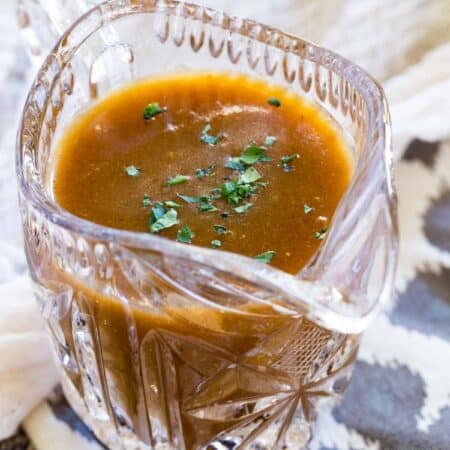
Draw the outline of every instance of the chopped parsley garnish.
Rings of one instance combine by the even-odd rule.
[[[248,184],[243,183],[242,184],[240,180],[239,183],[237,187],[237,194],[242,198],[240,199],[249,197],[252,193],[256,192],[256,187],[252,184],[246,183]]]
[[[268,136],[265,138],[264,145],[267,146],[272,146],[277,140],[278,139],[274,136]]]
[[[225,136],[221,133],[215,136],[209,134],[212,128],[210,124],[208,123],[204,128],[201,133],[200,137],[200,141],[208,145],[213,146],[218,144],[224,137]]]
[[[222,196],[226,199],[228,203],[234,204],[237,205],[241,201],[241,197],[237,191],[238,184],[236,180],[232,181],[226,181],[226,182],[222,184],[221,189]]]
[[[170,186],[178,185],[184,183],[190,179],[190,176],[184,175],[176,175],[172,177],[171,177],[167,180],[167,184]]]
[[[224,167],[229,169],[242,172],[245,171],[245,167],[246,168],[244,164],[240,162],[240,158],[238,157],[234,157],[230,159],[225,163]]]
[[[310,213],[315,209],[306,204],[304,204],[304,212],[306,215]]]
[[[177,211],[173,209],[166,210],[162,204],[158,201],[152,209],[152,213],[150,219],[150,231],[153,233],[157,233],[164,229],[166,229],[178,224]]]
[[[220,235],[227,234],[228,230],[227,227],[226,227],[222,225],[218,225],[217,224],[213,225],[214,228],[217,233],[218,234]]]
[[[274,97],[272,97],[267,100],[267,102],[268,104],[275,107],[279,107],[281,106],[281,102],[278,98]]]
[[[206,201],[202,201],[197,208],[199,212],[214,212],[219,210],[211,203],[210,203],[209,199]]]
[[[155,222],[165,214],[166,210],[162,202],[158,201],[158,203],[157,201],[152,209],[152,213],[150,219],[150,223],[152,224]]]
[[[150,120],[156,116],[167,111],[167,108],[163,107],[159,107],[161,106],[156,102],[151,102],[144,110],[143,116],[145,120]]]
[[[238,197],[236,201],[234,195],[236,192],[238,184],[237,181],[233,180],[233,181],[229,180],[231,181],[225,181],[221,186],[221,192],[224,198],[227,199],[228,203],[236,203],[236,204],[240,201]]]
[[[186,243],[192,243],[192,239],[195,235],[190,229],[187,225],[183,225],[183,227],[178,231],[176,240],[179,242]]]
[[[259,146],[254,143],[252,143],[246,147],[243,153],[240,157],[232,157],[225,163],[225,167],[235,171],[244,172],[248,166],[250,166],[259,161],[263,162],[272,161],[266,154],[266,148]]]
[[[220,240],[212,240],[211,243],[212,248],[220,248],[222,244]]]
[[[192,204],[199,203],[201,202],[203,197],[195,196],[190,196],[184,195],[177,193],[177,196],[183,200],[187,203]]]
[[[246,146],[241,156],[229,158],[225,164],[226,168],[239,172],[233,180],[230,176],[225,177],[225,181],[220,186],[213,189],[207,194],[198,196],[185,195],[177,193],[178,197],[188,204],[196,204],[199,213],[220,211],[214,204],[215,200],[222,199],[234,207],[232,212],[221,212],[221,217],[225,218],[234,212],[238,214],[244,214],[254,205],[249,201],[249,197],[256,192],[260,186],[267,186],[267,182],[261,181],[262,176],[253,165],[258,162],[270,161],[270,158],[266,155],[267,147],[273,145],[278,139],[274,136],[266,136],[263,147],[253,142]],[[171,200],[162,202],[160,201],[153,204],[152,213],[150,219],[150,231],[155,233],[178,224],[177,210],[181,205]],[[210,133],[212,129],[211,124],[207,123],[200,135],[200,141],[211,146],[218,144],[225,136],[221,133],[215,136]],[[183,225],[177,232],[177,241],[190,244],[194,235],[187,225]],[[200,168],[195,171],[195,175],[198,180],[215,175],[216,164],[214,163],[205,168]],[[178,174],[167,179],[167,185],[172,186],[183,184],[192,178],[188,175]],[[148,118],[165,111],[165,108],[160,108],[158,104],[152,104],[147,107],[148,111]],[[224,235],[229,232],[226,226],[214,224],[213,228],[218,235]],[[268,263],[275,253],[271,251],[254,257],[259,260],[266,258]],[[286,167],[293,158],[299,158],[299,154],[281,158],[281,164]],[[143,201],[144,206],[151,207],[152,203],[149,196],[145,195]],[[212,240],[211,245],[216,249],[222,245],[221,240]],[[269,103],[277,107],[281,105],[279,99],[269,99]]]
[[[258,161],[270,161],[270,160],[265,153],[266,149],[257,145],[253,143],[245,148],[243,155],[238,159],[245,164],[251,165]]]
[[[151,199],[149,195],[144,195],[143,197],[142,204],[144,207],[148,207],[152,205]]]
[[[126,174],[131,177],[136,177],[140,175],[141,169],[140,169],[133,165],[131,165],[124,168]]]
[[[221,185],[221,193],[223,198],[227,200],[227,202],[231,204],[238,205],[242,199],[246,198],[256,191],[256,186],[252,183],[247,183],[243,182],[243,179],[260,179],[256,177],[258,176],[260,177],[259,173],[255,170],[256,174],[252,171],[247,174],[247,171],[243,174],[239,180],[231,180],[227,181]]]
[[[262,177],[258,171],[253,167],[250,167],[240,176],[239,181],[240,184],[244,184],[253,183],[257,181],[262,178]]]
[[[328,228],[326,227],[314,233],[314,237],[319,240],[323,240],[327,234]]]
[[[247,203],[245,204],[234,208],[234,210],[236,213],[241,214],[246,212],[254,205],[251,203]]]
[[[295,159],[297,159],[301,156],[298,153],[287,156],[283,156],[280,160],[279,166],[282,167],[285,172],[290,172],[294,170],[294,169],[289,163]]]
[[[181,207],[181,205],[173,201],[165,201],[164,204],[166,207],[171,208],[177,208]]]
[[[283,156],[281,159],[281,164],[286,164],[290,162],[295,159],[297,159],[301,156],[298,153],[287,156]]]
[[[211,176],[215,175],[214,171],[216,166],[216,164],[214,163],[212,164],[206,168],[201,168],[196,170],[196,176],[198,179],[202,179],[206,177],[207,176]]]
[[[267,251],[265,252],[253,257],[256,260],[265,263],[270,263],[272,259],[276,252],[274,251]]]

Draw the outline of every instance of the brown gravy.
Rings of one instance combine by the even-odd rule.
[[[134,231],[149,232],[149,219],[156,201],[176,202],[177,224],[159,231],[160,236],[175,239],[182,226],[187,225],[192,234],[191,244],[209,247],[219,239],[222,250],[253,256],[269,251],[275,251],[271,264],[290,273],[297,273],[312,256],[320,244],[338,203],[349,183],[352,167],[348,152],[338,132],[321,112],[287,91],[247,77],[207,73],[146,80],[119,90],[97,104],[74,120],[60,141],[54,174],[54,191],[57,202],[68,211],[83,218],[106,226]],[[238,181],[247,168],[261,177],[246,187],[255,191],[248,196],[238,198],[240,203],[231,203],[219,191],[226,181]],[[237,160],[241,171],[224,167],[231,158],[240,158],[253,143],[263,151],[263,156],[271,161],[258,161],[248,165]],[[201,202],[188,203],[176,194],[192,197],[222,195],[208,202],[218,210],[198,212]],[[165,109],[149,120],[144,119],[143,112],[151,102]],[[168,185],[168,180],[177,175],[190,177],[182,184]],[[234,208],[252,204],[246,212],[237,213]],[[138,170],[137,176],[130,175],[124,168]],[[208,145],[209,140],[219,137],[216,145]],[[198,171],[209,168],[202,178]],[[148,204],[144,207],[143,196],[148,196]],[[207,123],[211,129],[204,133]]]

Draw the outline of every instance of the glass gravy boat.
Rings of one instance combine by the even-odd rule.
[[[315,414],[346,390],[360,335],[392,293],[397,251],[396,199],[391,177],[390,117],[381,87],[359,67],[320,46],[250,20],[243,20],[211,9],[176,1],[114,0],[94,7],[70,26],[47,57],[38,74],[26,101],[17,144],[17,173],[26,251],[34,286],[61,371],[63,389],[72,407],[106,445],[115,450],[184,449],[301,449],[308,443]],[[325,240],[309,264],[296,277],[237,254],[185,245],[150,234],[123,231],[100,226],[71,215],[56,204],[50,188],[51,170],[50,160],[58,137],[77,113],[116,88],[135,79],[190,70],[242,72],[284,86],[322,108],[347,139],[357,165],[351,184],[337,209]],[[37,1],[23,0],[21,14],[27,13],[27,1],[41,8]],[[36,49],[46,48],[44,40],[36,40]]]

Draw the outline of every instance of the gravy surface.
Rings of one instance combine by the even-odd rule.
[[[288,91],[248,77],[228,74],[201,73],[141,81],[113,93],[76,118],[60,140],[54,167],[53,188],[56,201],[65,209],[78,216],[105,226],[135,231],[150,232],[150,219],[156,202],[169,202],[162,211],[174,209],[179,223],[158,231],[161,236],[176,240],[184,224],[189,228],[188,240],[197,245],[211,247],[251,256],[273,251],[272,265],[290,273],[297,273],[307,262],[318,248],[339,201],[351,179],[352,163],[342,138],[322,112]],[[250,167],[249,175],[254,175],[254,168],[260,179],[248,184],[254,192],[245,197],[237,195],[238,203],[233,203],[220,190],[225,182],[237,183]],[[263,151],[261,159],[248,165],[239,159],[252,144]],[[208,201],[189,203],[178,196],[211,197]],[[148,105],[158,106],[159,112],[145,119],[144,114]],[[178,175],[189,177],[184,183],[169,185],[168,180]],[[210,204],[215,210],[198,211],[202,204]],[[235,209],[249,204],[247,211],[238,213]],[[226,167],[231,161],[240,171]]]

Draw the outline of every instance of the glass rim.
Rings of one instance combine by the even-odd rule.
[[[290,274],[269,265],[265,265],[249,257],[217,249],[210,249],[192,244],[188,246],[155,234],[117,229],[97,224],[79,217],[67,211],[45,195],[44,187],[40,186],[38,192],[33,191],[29,182],[25,179],[22,149],[27,145],[24,133],[25,118],[32,105],[33,96],[37,88],[47,75],[55,58],[63,62],[57,73],[52,75],[53,81],[88,37],[98,31],[104,24],[105,17],[111,20],[115,20],[126,15],[145,13],[164,13],[168,15],[179,15],[179,7],[183,8],[182,17],[204,21],[205,12],[212,16],[220,14],[226,24],[222,29],[248,37],[231,26],[236,20],[250,28],[257,26],[266,33],[272,33],[293,40],[299,48],[307,52],[313,49],[316,61],[352,83],[359,91],[367,105],[368,123],[367,137],[362,154],[371,151],[370,142],[376,133],[381,148],[394,236],[397,236],[396,196],[392,181],[393,154],[391,144],[390,116],[383,90],[379,83],[360,67],[330,50],[292,34],[250,19],[243,19],[211,8],[174,0],[138,0],[131,5],[118,0],[104,2],[92,8],[76,20],[61,36],[40,67],[27,96],[19,125],[16,149],[16,173],[21,196],[50,222],[67,230],[95,240],[121,245],[138,250],[150,250],[212,266],[217,269],[237,274],[252,282],[269,284],[294,302],[305,315],[323,326],[343,332],[359,333],[365,329],[379,309],[379,302],[363,316],[345,315],[312,298],[333,299],[344,297],[333,288],[318,281],[302,280],[302,275],[324,246],[329,236],[323,242],[306,266],[296,274]],[[64,44],[72,34],[86,23],[90,29],[84,30],[77,46],[68,52],[64,48]],[[331,233],[338,212],[357,178],[359,162],[357,162],[350,184],[337,207],[329,228]],[[39,143],[40,127],[34,132]],[[283,50],[280,44],[265,44]],[[257,36],[251,37],[259,42],[263,40]],[[47,103],[51,94],[47,94]],[[100,12],[99,18],[94,17]]]

